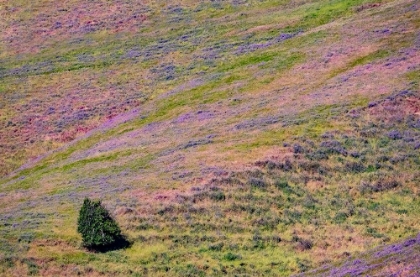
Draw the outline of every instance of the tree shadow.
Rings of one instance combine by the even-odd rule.
[[[130,245],[134,244],[128,240],[126,236],[121,235],[121,236],[116,237],[113,243],[105,245],[96,246],[92,246],[86,247],[89,251],[95,252],[106,253],[106,252],[118,250],[128,248],[132,246]]]

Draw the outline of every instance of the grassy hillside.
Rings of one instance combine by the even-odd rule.
[[[416,236],[395,244],[377,248],[367,252],[355,259],[350,259],[344,263],[335,267],[330,265],[327,265],[312,271],[296,276],[367,276],[369,273],[369,276],[416,276],[420,270],[420,250],[419,246],[420,242],[419,236]]]
[[[7,276],[41,275],[46,276],[104,275],[137,276],[263,275],[288,276],[359,256],[376,246],[393,243],[417,235],[420,225],[420,155],[420,4],[413,0],[380,1],[348,0],[314,1],[186,1],[133,3],[129,1],[39,1],[2,3],[0,10],[4,25],[0,47],[0,182],[0,273]],[[102,200],[133,244],[130,248],[104,253],[91,253],[82,248],[76,225],[78,212],[86,196]],[[415,272],[418,258],[407,259],[406,273]]]

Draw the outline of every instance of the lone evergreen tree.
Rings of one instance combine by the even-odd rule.
[[[117,244],[127,244],[127,242],[121,234],[121,230],[115,221],[110,215],[108,211],[104,208],[99,200],[95,201],[85,198],[79,214],[78,223],[78,231],[82,236],[84,246],[89,249],[100,250],[105,250],[113,248],[121,248]]]

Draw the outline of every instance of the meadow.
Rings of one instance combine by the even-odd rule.
[[[420,160],[420,2],[412,0],[368,1],[364,0],[296,1],[272,0],[190,1],[186,0],[142,2],[122,1],[38,1],[9,1],[0,7],[4,24],[0,47],[0,265],[0,274],[6,276],[288,276],[350,276],[357,275],[388,276],[392,274],[411,276],[419,272]],[[89,252],[81,246],[81,238],[76,229],[78,213],[85,197],[101,199],[132,243],[129,248],[102,253]]]

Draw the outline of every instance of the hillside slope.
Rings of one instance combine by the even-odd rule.
[[[255,275],[289,276],[356,256],[378,245],[394,243],[418,234],[420,210],[419,170],[420,160],[420,4],[413,0],[390,0],[378,2],[358,0],[308,1],[186,1],[142,3],[73,0],[68,2],[20,1],[4,4],[1,9],[5,25],[1,35],[0,72],[0,174],[4,176],[0,182],[0,273],[7,276],[42,275],[138,276]],[[78,212],[85,196],[102,199],[133,243],[131,248],[105,253],[90,253],[80,246],[81,239],[76,230]]]
[[[396,244],[378,248],[363,254],[362,256],[354,259],[350,259],[343,264],[336,267],[329,265],[327,265],[321,268],[298,275],[296,276],[380,276],[417,276],[420,271],[420,237],[418,234],[417,237],[413,237]]]

